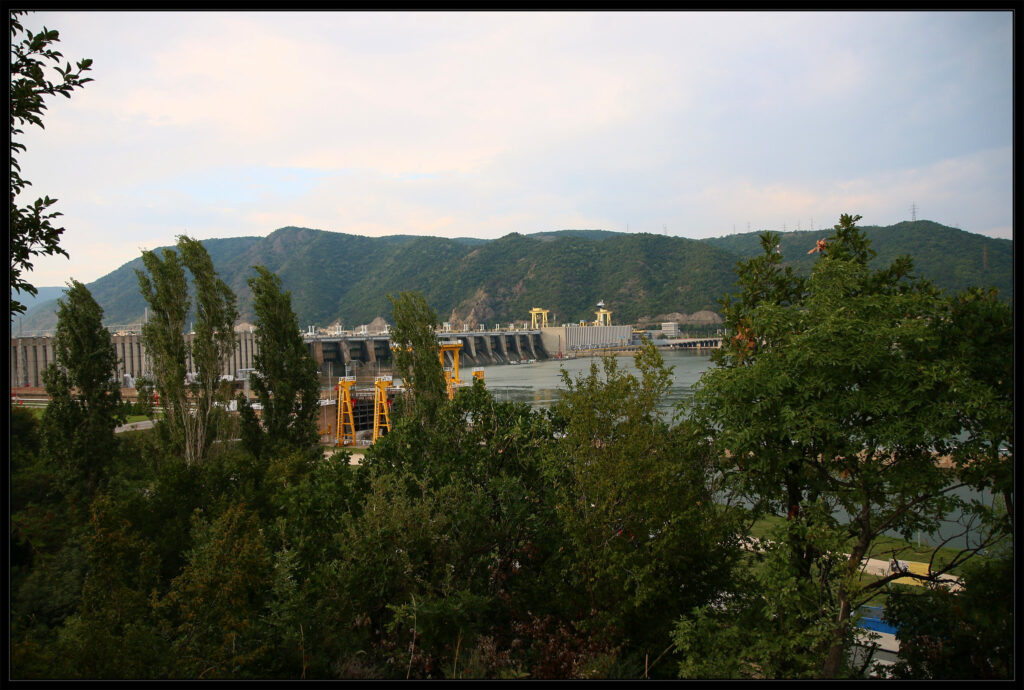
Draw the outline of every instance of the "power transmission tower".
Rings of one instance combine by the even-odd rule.
[[[916,222],[916,203],[912,203],[911,207],[912,217],[912,222]]]

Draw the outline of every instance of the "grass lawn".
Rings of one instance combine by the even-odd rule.
[[[924,563],[929,563],[934,555],[934,563],[937,569],[950,562],[959,553],[959,549],[947,548],[935,549],[923,541],[919,547],[916,542],[908,541],[898,537],[883,535],[873,541],[868,557],[880,560],[888,561],[893,551],[897,552],[900,560]],[[781,516],[767,516],[757,521],[750,530],[750,535],[759,538],[766,538],[771,530],[784,523],[786,519]],[[949,573],[957,576],[962,575],[960,568],[953,568]],[[972,558],[981,559],[985,557],[977,555]]]
[[[41,420],[45,410],[45,406],[35,407],[37,406],[26,406],[24,409],[30,410],[33,415],[39,420]],[[123,423],[131,423],[149,420],[149,417],[142,415],[129,415]]]

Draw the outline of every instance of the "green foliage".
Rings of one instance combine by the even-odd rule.
[[[871,245],[855,223],[859,217],[844,214],[827,240],[812,273],[805,281],[782,271],[775,235],[762,237],[763,257],[740,264],[741,299],[725,301],[726,325],[735,335],[715,358],[720,366],[705,373],[694,396],[692,420],[706,429],[721,460],[720,469],[738,495],[746,496],[757,511],[788,515],[787,527],[779,537],[789,561],[775,559],[776,578],[791,578],[797,588],[810,588],[817,600],[808,610],[821,610],[819,621],[830,621],[832,640],[826,647],[801,645],[802,652],[818,649],[819,674],[833,678],[842,674],[851,613],[892,578],[863,583],[856,576],[862,559],[871,555],[874,541],[887,530],[908,537],[915,531],[935,532],[944,516],[955,511],[993,521],[983,508],[966,504],[952,493],[957,486],[955,473],[936,464],[935,453],[960,457],[986,423],[971,424],[968,419],[980,399],[1008,406],[1012,388],[980,385],[948,338],[949,299],[925,282],[908,278],[912,266],[905,256],[880,269],[870,269]],[[999,537],[998,531],[974,527],[967,548],[942,568],[933,564],[932,581]],[[780,607],[771,597],[787,590],[781,585],[765,591],[770,612]],[[994,357],[1011,359],[1009,340],[1000,340]],[[754,663],[762,675],[779,666],[763,659]],[[994,438],[1009,438],[1004,416],[995,415],[1001,425]]]
[[[66,292],[66,301],[60,301],[58,326],[53,343],[55,362],[43,372],[50,401],[44,413],[42,424],[43,453],[53,464],[54,475],[61,490],[88,499],[104,478],[107,466],[116,450],[116,441],[113,430],[123,419],[119,384],[115,377],[117,359],[109,333],[102,325],[102,310],[82,283],[72,280]]]
[[[374,649],[375,666],[397,676],[463,677],[470,668],[486,669],[492,678],[514,673],[519,666],[500,650],[513,643],[515,626],[527,626],[531,610],[547,606],[554,575],[544,567],[553,549],[552,514],[541,472],[540,453],[553,431],[544,416],[519,403],[497,403],[479,383],[428,411],[418,404],[396,419],[393,431],[375,443],[358,472],[365,500],[344,533],[346,576],[360,580],[372,577],[379,587],[362,592],[350,616],[366,621],[365,627],[380,632],[366,640]],[[423,414],[433,414],[432,424],[423,423]]]
[[[145,416],[152,419],[154,415],[154,401],[155,390],[153,382],[146,377],[140,377],[135,380],[136,398],[136,402],[132,408],[133,414]]]
[[[911,256],[918,276],[932,281],[950,295],[974,287],[996,287],[1003,301],[1008,301],[1013,293],[1013,240],[991,238],[925,220],[901,222],[890,226],[865,226],[861,228],[876,255],[868,264],[873,268],[889,265],[899,256]],[[776,233],[782,255],[786,257],[785,264],[801,276],[809,276],[818,254],[808,254],[819,239],[826,239],[831,231],[827,229]],[[764,231],[758,231],[702,240],[710,245],[731,252],[744,259],[754,258],[761,253],[760,238]]]
[[[79,605],[83,582],[87,571],[87,563],[81,508],[69,501],[58,498],[30,504],[25,509],[11,514],[10,527],[11,560],[10,579],[11,657],[21,662],[12,667],[12,677],[25,678],[34,673],[52,678],[54,662],[60,657],[54,645],[57,630]]]
[[[426,424],[432,423],[438,408],[447,396],[437,339],[434,329],[439,325],[436,312],[431,309],[422,295],[411,292],[402,292],[395,297],[387,295],[394,309],[395,326],[391,333],[392,346],[395,350],[395,365],[394,370],[411,392],[415,410],[411,413]]]
[[[890,596],[886,609],[887,620],[898,627],[897,637],[900,642],[899,659],[893,669],[893,676],[902,679],[959,679],[966,680],[1011,679],[1014,674],[1014,601],[1006,594],[1014,588],[1014,569],[1012,553],[1008,552],[986,561],[966,566],[963,592],[954,593],[942,588],[928,589],[921,592],[899,591]]]
[[[58,201],[46,196],[23,206],[16,204],[17,198],[30,182],[22,178],[18,155],[25,151],[25,145],[16,140],[26,124],[43,128],[42,116],[47,107],[46,98],[58,94],[70,99],[73,90],[93,80],[81,74],[91,69],[91,59],[79,60],[74,69],[68,61],[61,67],[63,55],[52,47],[59,41],[59,31],[44,28],[37,34],[25,29],[19,18],[25,11],[12,11],[9,15],[11,38],[10,127],[10,261],[11,315],[25,312],[25,307],[12,296],[14,291],[35,295],[38,291],[21,274],[31,270],[33,256],[67,254],[59,245],[64,228],[55,226],[51,222],[62,214],[49,209]],[[47,74],[48,69],[56,72],[60,79],[52,80]]]
[[[582,629],[593,636],[607,636],[611,645],[641,650],[653,657],[663,649],[671,626],[680,612],[712,599],[726,586],[739,551],[736,539],[737,515],[714,505],[710,464],[700,451],[686,426],[670,427],[658,410],[672,380],[657,350],[649,341],[635,357],[640,379],[621,371],[614,357],[605,358],[600,369],[593,363],[589,375],[573,380],[563,371],[564,392],[553,413],[565,422],[564,433],[553,447],[547,470],[554,486],[556,514],[564,532],[561,542],[564,555],[562,574],[569,588],[563,595],[587,619]],[[670,673],[668,662],[661,669]]]
[[[216,433],[215,420],[218,411],[213,408],[214,402],[223,402],[225,398],[219,384],[223,361],[230,356],[235,344],[234,326],[238,316],[235,295],[223,280],[217,277],[211,257],[200,242],[183,235],[179,236],[177,246],[184,264],[190,270],[195,294],[195,318],[192,328],[193,337],[188,345],[188,355],[193,363],[197,381],[190,388],[190,396],[195,412],[186,416],[184,423],[186,430],[186,461],[199,462],[204,457]]]
[[[208,521],[198,511],[193,520],[194,545],[188,554],[188,562],[181,574],[173,580],[169,591],[156,607],[162,617],[164,634],[170,636],[172,652],[177,659],[178,671],[189,677],[199,678],[250,677],[257,675],[254,665],[266,651],[267,644],[259,639],[256,613],[260,610],[266,587],[272,572],[271,558],[256,516],[242,502],[229,507],[218,517]]]
[[[1002,498],[1006,525],[1012,534],[1014,526],[1013,479],[1014,432],[1013,357],[1007,355],[1014,352],[1012,308],[999,299],[995,290],[966,290],[951,300],[948,313],[943,316],[941,328],[943,346],[957,362],[957,391],[962,403],[955,411],[958,426],[964,430],[966,438],[951,449],[961,480],[971,485],[989,488]]]
[[[151,319],[143,325],[143,340],[153,362],[153,371],[161,398],[169,438],[183,449],[186,464],[203,461],[216,434],[216,423],[219,411],[213,404],[224,399],[219,385],[222,360],[231,353],[235,341],[234,326],[237,316],[234,294],[223,280],[217,277],[211,257],[200,242],[183,235],[178,238],[177,251],[163,250],[163,261],[152,251],[143,251],[142,258],[148,273],[136,270],[139,287],[151,311]],[[185,319],[190,306],[185,270],[186,266],[192,275],[196,309],[191,338],[187,340],[184,334]],[[186,356],[191,362],[195,377],[192,383],[186,382]]]
[[[88,535],[85,542],[88,567],[81,591],[81,602],[76,613],[68,619],[60,631],[57,644],[61,659],[57,675],[68,677],[107,678],[137,678],[151,676],[166,664],[171,650],[158,633],[149,602],[159,585],[159,569],[151,544],[144,540],[118,512],[109,496],[99,496],[92,506]]]
[[[248,427],[242,432],[248,447],[257,457],[265,447],[271,453],[279,451],[285,453],[294,448],[315,448],[318,442],[316,419],[318,413],[319,385],[316,364],[304,343],[291,304],[290,293],[282,291],[279,278],[262,266],[255,266],[258,275],[248,281],[254,297],[257,322],[255,370],[250,383],[262,407],[259,423],[248,406],[248,400],[240,399],[243,423]]]
[[[895,270],[873,270],[853,217],[844,216],[811,277],[798,278],[770,254],[740,273],[743,291],[725,306],[731,329],[743,324],[746,340],[731,340],[701,386],[690,418],[670,419],[661,411],[671,374],[650,342],[636,355],[637,376],[607,358],[576,379],[564,376],[565,395],[549,412],[495,399],[480,381],[446,396],[432,326],[438,318],[422,295],[406,292],[393,299],[401,361],[416,396],[356,466],[345,449],[327,457],[300,444],[263,445],[259,458],[230,436],[211,446],[203,462],[188,464],[157,430],[136,434],[113,447],[100,491],[67,501],[32,418],[12,409],[11,559],[11,659],[14,678],[484,678],[847,677],[860,673],[832,653],[849,647],[858,604],[889,591],[890,578],[861,578],[857,566],[883,532],[927,529],[955,505],[984,518],[994,540],[1013,531],[1007,515],[959,503],[945,494],[956,478],[1002,491],[1011,488],[1000,453],[1012,453],[1012,388],[1004,361],[1013,314],[989,293],[974,293],[954,302]],[[932,565],[939,572],[963,566],[970,596],[908,599],[894,608],[907,649],[900,674],[964,675],[968,631],[985,640],[993,653],[969,660],[980,675],[1004,673],[1009,607],[981,605],[1005,596],[1012,572],[1003,565],[971,571],[971,548]],[[280,284],[263,272],[255,279],[283,329],[298,332]],[[185,290],[184,268],[173,251],[146,276]],[[757,518],[794,507],[790,520],[777,518],[746,551],[740,538]],[[932,449],[980,462],[940,471],[930,459]],[[893,455],[852,459],[867,443]],[[302,366],[276,373],[298,388]],[[956,344],[976,332],[985,348]]]
[[[10,455],[10,469],[12,480],[19,488],[19,492],[12,492],[11,496],[12,502],[11,507],[12,513],[25,506],[12,501],[24,497],[25,501],[43,497],[31,488],[41,482],[46,483],[46,476],[33,477],[37,457],[41,447],[40,423],[31,409],[12,405],[10,409],[9,423]]]
[[[164,423],[169,429],[171,437],[183,437],[185,432],[181,420],[187,413],[187,390],[185,382],[187,349],[184,337],[186,315],[190,307],[184,268],[177,253],[169,248],[162,251],[163,260],[155,252],[143,251],[142,258],[146,271],[135,270],[137,283],[142,295],[152,310],[152,314],[142,328],[143,341],[151,358],[156,387],[159,392],[164,410]]]
[[[847,643],[852,630],[852,620],[846,619],[836,631],[840,611],[834,593],[836,582],[829,579],[841,566],[843,546],[834,533],[802,524],[787,523],[772,529],[753,554],[748,554],[734,573],[734,584],[726,594],[711,604],[697,607],[686,612],[675,629],[673,637],[680,650],[679,676],[683,678],[770,678],[802,679],[820,677],[822,662],[838,634]],[[806,574],[794,567],[791,546],[796,536],[797,531],[803,544],[815,554],[808,564]],[[822,513],[823,505],[807,507],[808,512]]]

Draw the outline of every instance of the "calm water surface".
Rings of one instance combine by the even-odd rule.
[[[535,407],[549,407],[560,397],[563,387],[560,372],[564,368],[573,379],[589,374],[591,363],[601,364],[600,358],[580,357],[572,359],[538,361],[531,364],[509,365],[494,365],[483,367],[486,386],[498,400],[514,400],[528,403]],[[667,350],[662,353],[666,366],[672,369],[673,383],[663,407],[672,409],[680,400],[692,395],[692,387],[706,370],[711,367],[710,356],[707,352],[677,350]],[[627,372],[639,376],[632,356],[620,355],[617,359],[618,367]]]

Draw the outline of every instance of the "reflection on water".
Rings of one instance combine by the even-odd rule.
[[[563,386],[560,373],[563,367],[573,379],[587,375],[592,363],[600,364],[600,358],[582,357],[573,359],[537,361],[533,363],[516,365],[495,365],[484,367],[486,387],[495,395],[496,399],[526,402],[535,407],[549,407],[560,397]],[[706,352],[679,350],[667,350],[662,352],[666,366],[672,368],[673,382],[662,408],[667,410],[673,408],[681,400],[692,395],[692,388],[703,372],[711,366],[710,355]],[[621,369],[639,377],[632,356],[619,356],[616,361]]]

